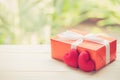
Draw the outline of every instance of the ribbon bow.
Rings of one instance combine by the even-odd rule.
[[[71,48],[75,48],[76,50],[77,45],[78,45],[84,41],[84,40],[88,40],[94,42],[105,45],[106,49],[106,63],[107,65],[110,61],[110,46],[108,41],[101,38],[97,37],[99,35],[95,34],[88,34],[84,36],[75,32],[69,31],[65,31],[67,32],[64,32],[58,35],[59,36],[61,40],[75,40],[75,42],[71,44]]]

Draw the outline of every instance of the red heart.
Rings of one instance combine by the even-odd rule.
[[[95,65],[93,61],[92,61],[88,52],[84,51],[82,52],[81,52],[79,56],[78,61],[79,68],[87,72],[93,71],[95,69]]]
[[[72,49],[71,51],[70,49],[70,52],[66,54],[65,54],[64,58],[64,62],[69,66],[76,68],[78,67],[78,58],[79,54],[77,50],[76,49]]]

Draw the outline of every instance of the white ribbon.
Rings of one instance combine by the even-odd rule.
[[[107,65],[110,61],[110,46],[108,41],[100,38],[96,36],[99,36],[95,34],[88,34],[84,36],[75,32],[69,31],[65,31],[67,32],[64,32],[58,35],[59,36],[61,40],[77,40],[75,42],[71,44],[71,48],[75,48],[76,50],[77,45],[78,45],[84,41],[82,40],[87,40],[101,44],[105,45],[106,49],[106,63]]]

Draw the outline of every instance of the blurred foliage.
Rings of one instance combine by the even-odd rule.
[[[50,30],[52,19],[52,15],[51,17],[52,12],[51,11],[53,7],[53,3],[52,0],[0,0],[0,44],[39,44],[48,43],[48,41],[50,34]]]
[[[49,40],[48,40],[50,36],[54,35],[63,29],[69,28],[80,23],[89,19],[100,19],[97,23],[96,22],[97,26],[120,26],[120,22],[119,24],[120,18],[120,0],[102,0],[104,1],[96,0],[52,0],[0,0],[0,44],[44,44],[49,42]]]
[[[80,22],[87,20],[89,18],[94,18],[103,19],[101,20],[96,24],[99,26],[103,26],[115,24],[119,24],[120,17],[119,13],[120,15],[120,0],[103,0],[105,1],[97,0],[75,0],[77,1],[71,0],[54,0],[55,12],[53,15],[53,20],[55,21],[54,25],[59,26],[57,25],[64,26],[69,26],[77,24]]]

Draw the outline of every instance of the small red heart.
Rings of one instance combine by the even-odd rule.
[[[93,61],[92,61],[88,52],[84,51],[82,52],[81,52],[79,56],[78,61],[79,68],[87,72],[93,71],[95,69],[95,65]]]
[[[64,58],[64,62],[69,66],[76,68],[78,67],[78,58],[79,54],[77,50],[75,49],[71,49],[69,53],[65,54]]]

